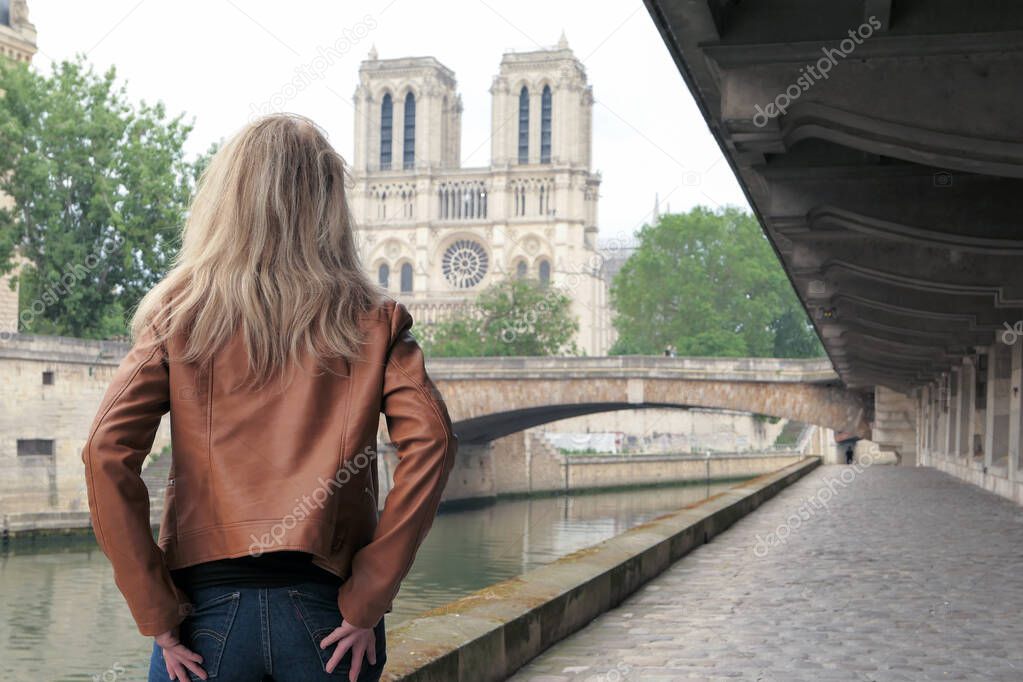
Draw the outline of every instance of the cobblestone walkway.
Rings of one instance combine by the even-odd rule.
[[[1023,510],[1012,503],[932,469],[877,466],[858,469],[836,466],[820,467],[711,542],[691,553],[619,606],[541,655],[510,679],[518,681],[584,680],[594,682],[701,680],[758,680],[768,682],[803,680],[990,680],[1023,681]]]

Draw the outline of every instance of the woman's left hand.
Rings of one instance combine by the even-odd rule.
[[[325,648],[338,641],[338,645],[326,666],[326,672],[332,673],[346,652],[351,648],[352,654],[352,662],[349,674],[349,682],[356,682],[361,671],[364,657],[368,658],[370,665],[376,665],[376,653],[375,648],[376,636],[373,628],[360,628],[342,619],[342,625],[325,637],[320,644],[320,648]]]
[[[203,660],[201,655],[192,651],[181,643],[178,637],[178,629],[176,628],[155,637],[156,644],[161,647],[170,680],[176,680],[180,682],[189,682],[188,670],[190,670],[203,680],[207,680],[207,675],[203,668],[199,665]]]

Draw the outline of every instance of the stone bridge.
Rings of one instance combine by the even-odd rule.
[[[827,360],[797,360],[734,358],[676,358],[656,356],[616,356],[608,357],[565,357],[447,358],[430,360],[427,368],[444,397],[462,444],[483,444],[530,427],[575,416],[624,409],[649,408],[713,408],[749,412],[790,419],[870,438],[870,409],[860,395],[844,388]]]
[[[600,466],[576,467],[524,429],[570,417],[613,410],[652,407],[728,409],[776,416],[868,437],[872,405],[861,403],[860,394],[844,390],[827,360],[719,359],[616,356],[576,358],[457,358],[428,360],[429,371],[443,394],[461,441],[459,467],[446,493],[450,498],[491,496],[499,492],[523,492],[592,484],[583,474]],[[88,523],[80,448],[104,391],[128,347],[122,343],[17,334],[0,347],[0,433],[6,436],[0,443],[0,514],[41,512],[62,528],[75,522]],[[660,463],[647,463],[651,479],[676,471],[683,477],[692,475],[692,462]],[[752,475],[751,466],[784,466],[779,462],[735,460],[723,476]],[[165,419],[155,439],[155,453],[169,446],[169,419]],[[44,446],[50,454],[25,455],[18,452],[21,441]],[[35,517],[24,523],[36,529],[44,523]],[[391,457],[384,457],[385,475],[395,463]]]

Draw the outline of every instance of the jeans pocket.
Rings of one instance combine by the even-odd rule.
[[[309,591],[289,589],[288,594],[299,613],[304,626],[321,662],[324,672],[334,647],[321,648],[320,643],[323,639],[341,625],[342,617],[336,602]],[[338,672],[343,665],[334,671]]]
[[[325,648],[320,648],[320,642],[328,635],[341,625],[343,617],[339,610],[337,602],[324,594],[318,594],[319,590],[305,589],[289,589],[288,594],[300,615],[312,645],[315,649],[324,671],[335,649],[336,645]],[[360,680],[377,680],[386,660],[383,618],[374,631],[376,636],[375,654],[377,663],[371,666],[367,658],[363,663]],[[351,666],[352,652],[348,651],[334,670],[333,675],[346,676]]]
[[[210,679],[218,676],[219,666],[240,602],[240,592],[235,591],[208,599],[196,605],[181,625],[181,641],[190,649],[203,657],[201,664]],[[201,680],[198,676],[189,672],[192,681]]]

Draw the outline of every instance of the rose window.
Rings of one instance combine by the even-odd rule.
[[[477,241],[464,239],[453,242],[446,250],[442,259],[442,272],[449,283],[458,288],[469,288],[478,284],[486,274],[488,265],[488,258],[485,250]]]

